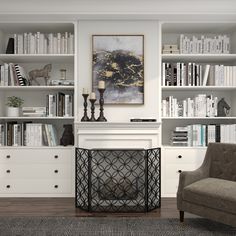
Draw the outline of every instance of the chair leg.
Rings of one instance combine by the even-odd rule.
[[[180,211],[179,214],[180,212],[180,222],[184,222],[184,211]]]

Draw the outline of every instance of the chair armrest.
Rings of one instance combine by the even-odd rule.
[[[180,173],[179,180],[179,184],[177,194],[177,206],[179,210],[183,210],[181,208],[182,197],[183,189],[187,186],[195,182],[208,177],[209,175],[208,171],[206,171],[206,169],[201,166],[199,169],[192,171],[182,171],[184,172]]]

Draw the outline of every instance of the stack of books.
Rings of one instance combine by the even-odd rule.
[[[22,115],[28,117],[45,117],[46,115],[46,107],[22,107]]]
[[[188,146],[188,135],[187,128],[185,127],[176,127],[174,131],[172,131],[171,144],[175,146]]]
[[[199,37],[194,35],[190,37],[183,34],[181,34],[179,39],[180,51],[181,54],[229,54],[230,52],[230,38],[226,35],[217,35],[211,38],[204,35],[202,35]]]

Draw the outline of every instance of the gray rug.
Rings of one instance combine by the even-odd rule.
[[[171,236],[191,236],[195,235],[200,236],[236,235],[236,229],[229,226],[214,222],[206,219],[198,218],[192,218],[186,219],[184,224],[181,224],[178,219],[139,218],[117,218],[106,217],[108,218],[100,217],[86,217],[81,218],[69,217],[0,217],[0,236],[96,236],[152,236],[156,235],[160,236],[164,235]]]

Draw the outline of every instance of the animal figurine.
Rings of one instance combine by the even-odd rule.
[[[52,69],[52,64],[48,64],[44,66],[43,69],[36,69],[29,72],[29,84],[32,85],[33,80],[37,85],[41,85],[40,84],[37,79],[38,78],[44,78],[45,84],[46,85],[48,85],[48,81],[50,77],[49,75],[49,71],[50,73]]]
[[[218,103],[217,106],[217,116],[220,117],[226,117],[229,113],[230,107],[224,99],[223,97]]]

